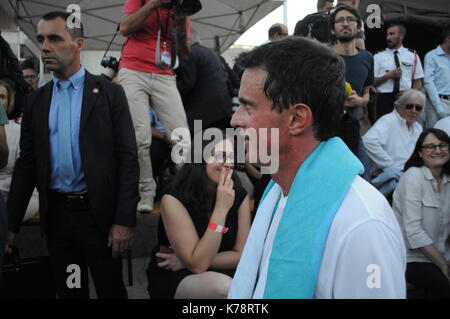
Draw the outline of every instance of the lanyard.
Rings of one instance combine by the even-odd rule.
[[[163,42],[164,50],[166,49],[166,43],[168,30],[169,28],[170,12],[168,12],[166,19],[166,26],[164,31],[161,21],[160,10],[161,9],[157,9],[158,24],[160,31],[161,29],[161,34]]]

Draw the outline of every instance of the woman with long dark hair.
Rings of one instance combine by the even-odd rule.
[[[210,142],[204,139],[201,146],[193,142],[190,158],[191,162],[183,165],[177,175],[171,189],[161,200],[161,215],[158,227],[158,244],[153,251],[148,271],[148,289],[151,299],[166,298],[226,298],[232,279],[243,249],[250,227],[250,208],[248,196],[233,171],[234,165],[234,147],[231,139],[224,138]]]
[[[449,153],[450,137],[443,131],[438,129],[430,128],[423,131],[419,137],[412,155],[405,165],[405,173],[401,178],[393,196],[393,208],[401,226],[408,251],[408,261],[406,273],[407,282],[412,283],[415,287],[425,289],[429,298],[450,298],[450,249],[448,239],[450,232],[450,160]]]

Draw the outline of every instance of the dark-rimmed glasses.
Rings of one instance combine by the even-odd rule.
[[[423,106],[419,104],[406,104],[405,107],[406,109],[410,110],[414,108],[415,108],[416,111],[421,112],[423,110]]]
[[[448,151],[449,149],[449,144],[444,142],[437,145],[438,144],[429,143],[431,144],[422,145],[422,148],[428,150],[426,151],[432,152],[436,150],[439,147],[440,150],[443,151]]]

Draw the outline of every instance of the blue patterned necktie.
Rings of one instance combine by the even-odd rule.
[[[71,124],[71,101],[68,89],[71,85],[71,81],[60,81],[58,84],[60,88],[60,95],[58,113],[58,155],[59,177],[65,185],[71,185],[75,177],[72,158]]]

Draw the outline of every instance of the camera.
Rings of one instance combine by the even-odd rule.
[[[106,69],[105,72],[100,75],[102,76],[110,80],[111,80],[115,77],[118,72],[119,64],[119,62],[115,57],[111,56],[104,56],[101,61],[101,66],[102,66]]]
[[[171,0],[170,5],[172,7],[178,7],[188,16],[190,16],[196,13],[202,9],[202,6],[199,0]]]

